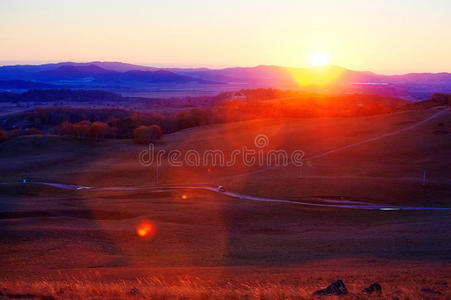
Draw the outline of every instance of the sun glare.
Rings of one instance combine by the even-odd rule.
[[[330,60],[330,58],[329,54],[322,52],[314,52],[316,53],[312,53],[309,57],[309,61],[310,65],[315,67],[319,66],[323,66],[329,64]]]
[[[335,82],[342,76],[343,70],[342,68],[336,67],[330,65],[330,55],[326,52],[318,51],[316,52],[312,52],[308,57],[308,61],[311,68],[291,69],[290,74],[295,81],[296,81],[298,85],[303,87],[308,86],[313,86],[322,87],[327,86]]]

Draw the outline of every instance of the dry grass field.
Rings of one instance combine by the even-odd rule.
[[[80,270],[56,270],[50,275],[36,279],[2,281],[4,295],[42,299],[193,299],[320,299],[312,295],[313,292],[327,285],[338,278],[343,278],[350,294],[343,296],[330,296],[326,299],[449,299],[449,272],[445,272],[442,265],[431,265],[427,267],[419,265],[398,263],[396,267],[390,266],[384,261],[365,262],[361,261],[330,261],[299,267],[271,268],[239,267],[205,268],[128,269],[120,272],[122,279],[117,279],[118,269]],[[379,282],[383,292],[369,295],[361,291],[373,282]]]

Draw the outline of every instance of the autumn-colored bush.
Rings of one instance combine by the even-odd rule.
[[[107,132],[106,133],[105,138],[114,139],[116,139],[118,136],[118,128],[116,127],[108,126]]]
[[[106,134],[107,135],[109,127],[106,123],[98,121],[94,122],[93,122],[90,127],[90,134],[89,132],[90,137],[95,139],[97,140],[105,138]]]
[[[162,137],[162,133],[161,128],[157,125],[154,125],[150,126],[141,126],[137,127],[134,131],[134,141],[140,144],[147,144],[153,141],[160,140]]]
[[[161,140],[163,136],[162,131],[159,125],[153,125],[151,126],[150,127],[151,132],[150,136],[151,140]]]
[[[73,125],[73,124],[67,121],[66,121],[61,124],[60,133],[62,135],[68,136],[72,136],[74,134]]]
[[[81,121],[83,122],[79,122],[72,125],[74,135],[79,139],[86,138],[89,134],[91,126],[91,123],[88,121]]]

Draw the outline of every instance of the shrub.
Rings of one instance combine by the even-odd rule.
[[[151,127],[150,125],[150,139],[153,140],[161,140],[163,135],[160,126],[156,125],[152,125]]]
[[[118,137],[118,131],[119,131],[117,127],[112,127],[108,126],[108,129],[106,133],[106,138],[115,139]]]
[[[91,123],[88,121],[82,121],[78,123],[72,125],[75,136],[79,139],[85,138],[89,135],[91,126]]]
[[[74,134],[73,124],[67,121],[64,121],[60,126],[60,135],[73,136]]]
[[[90,134],[89,132],[90,137],[97,139],[95,140],[103,139],[107,133],[108,131],[108,127],[109,127],[106,123],[98,121],[94,122],[93,122],[90,127]]]
[[[160,126],[156,125],[151,125],[153,126],[141,126],[137,127],[134,131],[134,141],[140,144],[147,144],[151,142],[152,141],[159,140],[162,138],[162,134]]]

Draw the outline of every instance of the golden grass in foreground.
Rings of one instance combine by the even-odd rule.
[[[343,279],[349,291],[349,295],[338,297],[343,299],[450,299],[451,293],[449,286],[449,273],[445,266],[442,271],[429,272],[408,270],[397,272],[392,272],[365,274],[358,272],[343,273],[327,272],[311,272],[307,274],[294,273],[290,274],[272,274],[267,276],[261,273],[255,274],[249,279],[239,275],[235,278],[223,279],[200,278],[195,275],[182,275],[167,279],[163,276],[152,276],[131,280],[120,280],[108,282],[103,282],[99,275],[99,279],[92,279],[85,276],[70,276],[63,280],[42,280],[32,281],[24,280],[4,281],[0,282],[0,288],[4,298],[24,297],[28,295],[28,299],[172,299],[317,299],[313,292],[326,286],[338,276]],[[361,291],[375,281],[379,282],[382,286],[382,294],[368,295]],[[328,299],[335,299],[331,295]]]

